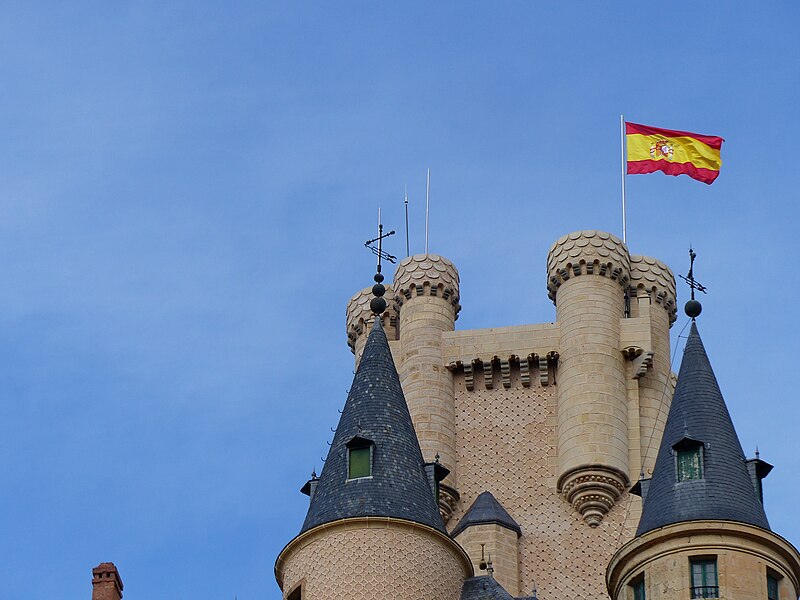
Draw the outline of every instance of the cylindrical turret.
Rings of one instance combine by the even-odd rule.
[[[631,259],[630,304],[632,317],[643,317],[649,314],[653,358],[651,366],[639,380],[639,404],[642,468],[646,478],[651,475],[658,451],[672,396],[672,381],[669,330],[676,319],[676,288],[674,275],[667,265],[651,257],[632,255]]]
[[[443,482],[440,491],[440,507],[446,521],[449,516],[448,507],[456,496],[456,436],[454,386],[452,375],[444,364],[442,353],[442,332],[452,331],[459,311],[459,275],[454,265],[444,257],[432,254],[405,257],[396,270],[393,288],[399,316],[400,361],[399,370],[401,383],[425,460],[432,463],[438,454],[441,464],[451,472]]]
[[[611,560],[606,573],[607,590],[612,600],[626,600],[633,597],[657,600],[684,600],[688,598],[723,598],[729,600],[750,600],[758,598],[796,599],[800,590],[800,554],[787,540],[765,529],[748,524],[724,521],[689,521],[656,529],[632,540],[622,547]]]
[[[387,517],[366,517],[339,520],[303,533],[286,546],[277,560],[274,574],[287,600],[339,600],[343,599],[380,600],[397,597],[418,599],[459,600],[464,579],[473,575],[471,563],[463,549],[445,534],[425,525]]]
[[[626,246],[612,234],[595,231],[579,231],[562,237],[552,247],[548,256],[548,287],[550,298],[555,302],[561,335],[558,375],[558,440],[559,468],[558,489],[591,526],[597,526],[628,485],[629,457],[627,400],[624,357],[620,348],[620,321],[624,316],[624,291],[629,281],[630,259]]]
[[[346,326],[348,341],[348,345],[355,356],[355,367],[359,364],[368,336],[374,322],[375,315],[370,308],[370,303],[374,296],[372,287],[367,287],[352,296],[348,303],[346,313]],[[382,315],[382,323],[388,340],[396,339],[397,314],[393,306],[393,302],[388,302],[389,306]],[[392,287],[385,285],[386,291],[385,295],[388,301],[393,298]]]

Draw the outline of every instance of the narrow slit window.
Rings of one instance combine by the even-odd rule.
[[[767,577],[767,590],[768,594],[767,596],[768,600],[780,600],[779,593],[779,579],[775,576],[768,572]]]
[[[632,596],[633,600],[646,600],[645,584],[644,575],[641,575],[630,584],[632,589]]]

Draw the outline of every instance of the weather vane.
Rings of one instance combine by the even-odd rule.
[[[699,291],[705,294],[707,293],[707,288],[700,283],[694,278],[693,271],[693,266],[696,254],[690,246],[689,252],[690,260],[690,268],[687,276],[679,275],[689,286],[691,290],[691,299],[685,304],[685,313],[694,320],[702,312],[702,307],[699,301],[695,300],[695,290]]]
[[[382,240],[385,238],[395,234],[394,230],[390,231],[384,235],[383,230],[383,226],[381,222],[380,209],[378,210],[378,237],[366,241],[364,245],[372,251],[378,258],[377,269],[377,273],[381,273],[381,259],[386,260],[394,264],[398,258],[382,250]]]
[[[381,260],[383,259],[392,263],[396,263],[396,257],[382,250],[382,240],[385,238],[395,234],[394,230],[384,234],[381,219],[381,213],[379,208],[378,213],[378,237],[365,242],[365,246],[371,250],[378,258],[377,267],[377,271],[374,277],[375,284],[372,289],[374,297],[370,303],[370,309],[376,315],[380,315],[385,311],[387,304],[383,297],[386,290],[382,283],[384,277],[381,272]],[[374,244],[377,243],[377,248]]]

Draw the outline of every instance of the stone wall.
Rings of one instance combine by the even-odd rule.
[[[579,598],[583,600],[608,600],[604,580],[605,568],[614,552],[633,536],[640,513],[640,498],[626,494],[613,508],[597,528],[590,528],[556,490],[558,461],[557,450],[557,404],[554,385],[542,386],[536,378],[530,387],[522,386],[519,371],[512,371],[509,389],[499,384],[487,390],[482,378],[474,378],[473,391],[466,390],[463,372],[455,374],[456,410],[460,501],[448,527],[454,527],[480,493],[489,490],[522,528],[522,536],[519,540],[519,591],[529,593],[535,581],[540,598]],[[505,569],[501,555],[493,558],[496,572]],[[470,545],[482,543],[471,536]]]
[[[458,600],[464,579],[471,575],[468,559],[453,542],[430,528],[393,519],[363,518],[336,522],[318,527],[297,538],[284,550],[276,566],[276,575],[286,598],[301,584],[302,598],[316,600],[385,600],[390,598],[400,600]]]

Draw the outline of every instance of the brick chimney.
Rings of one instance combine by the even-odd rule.
[[[92,583],[93,587],[92,600],[121,600],[122,596],[123,584],[116,566],[111,562],[105,562],[92,569],[93,577]]]

